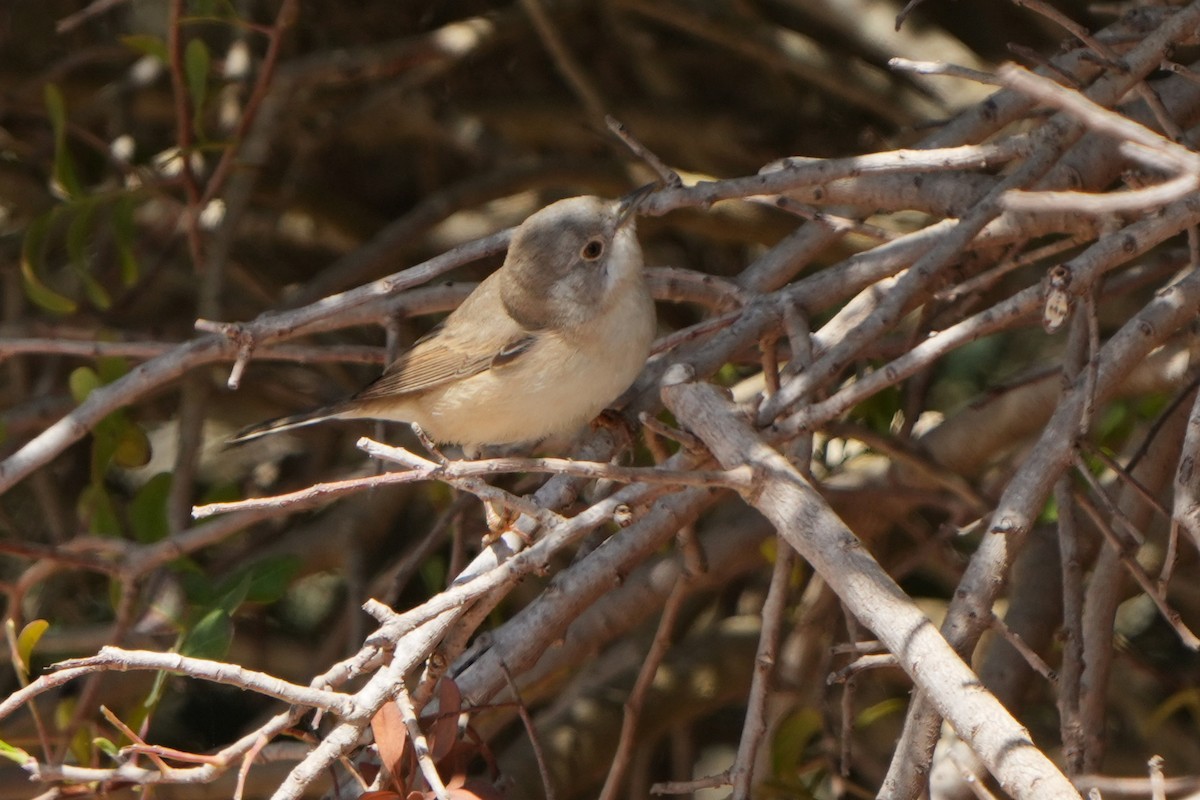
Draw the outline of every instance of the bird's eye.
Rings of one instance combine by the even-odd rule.
[[[597,259],[603,254],[604,248],[604,243],[600,238],[595,238],[588,241],[581,250],[581,254],[582,258],[589,261],[593,261]]]

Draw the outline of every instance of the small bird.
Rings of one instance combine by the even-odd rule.
[[[471,453],[483,446],[533,442],[574,432],[600,413],[632,384],[649,354],[656,327],[655,307],[645,279],[643,255],[635,233],[635,210],[647,191],[639,190],[616,202],[588,195],[558,201],[531,215],[515,231],[503,265],[486,279],[443,322],[396,359],[377,380],[352,397],[333,405],[251,426],[232,437],[235,443],[333,418],[369,418],[409,422],[435,443],[461,445]]]

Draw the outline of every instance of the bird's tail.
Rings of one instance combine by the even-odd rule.
[[[335,408],[323,407],[314,410],[277,418],[243,428],[231,437],[226,444],[235,444],[250,441],[267,435],[310,425],[329,419],[338,417],[339,413]]]

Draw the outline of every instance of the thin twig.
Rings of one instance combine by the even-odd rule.
[[[656,632],[626,703],[616,751],[598,800],[614,800],[621,795],[624,778],[637,744],[636,731],[642,708],[658,669],[669,648],[675,629],[676,621],[691,590],[690,573],[684,572],[678,578],[665,604]]]
[[[937,61],[917,61],[899,57],[892,57],[888,62],[889,67],[898,71],[909,72],[925,75],[941,75],[962,78],[986,85],[1002,85],[994,74],[958,65]]]
[[[759,640],[740,741],[730,775],[733,786],[733,797],[739,800],[748,800],[752,794],[755,766],[759,750],[768,733],[766,713],[778,656],[778,652],[786,611],[795,552],[782,538],[777,538],[775,561],[766,599],[763,604]]]
[[[604,119],[606,126],[633,154],[644,162],[658,175],[659,179],[665,187],[678,188],[683,185],[680,175],[632,135],[627,126],[611,115],[605,115]]]
[[[561,35],[542,5],[541,0],[520,0],[520,4],[530,19],[541,41],[559,72],[582,104],[588,115],[597,122],[605,118],[606,105],[596,87],[567,47]]]
[[[429,786],[438,800],[450,800],[450,795],[434,764],[426,736],[419,723],[416,712],[406,686],[402,682],[398,685],[394,701],[399,709],[410,739],[413,745],[421,772]]]
[[[90,4],[80,10],[58,20],[55,26],[55,32],[60,35],[72,31],[92,18],[115,8],[128,0],[93,0]]]
[[[991,628],[1000,635],[1016,650],[1033,670],[1049,683],[1053,685],[1058,684],[1058,677],[1052,668],[1015,632],[1000,617],[993,615],[991,622]]]
[[[1191,650],[1200,650],[1200,640],[1183,621],[1179,613],[1172,608],[1165,597],[1134,556],[1132,551],[1137,547],[1116,533],[1105,516],[1086,497],[1076,494],[1076,501],[1085,511],[1113,549],[1117,552],[1126,569],[1146,594],[1153,600],[1163,619],[1176,633],[1184,646]],[[1106,506],[1106,510],[1111,513],[1115,508],[1103,493],[1101,497]]]
[[[364,437],[358,441],[360,448],[371,455],[401,464],[408,470],[314,485],[301,490],[276,496],[194,506],[192,514],[195,519],[236,511],[300,509],[363,490],[380,486],[434,480],[439,480],[459,485],[484,499],[492,499],[530,515],[541,516],[548,512],[506,492],[470,479],[512,472],[557,474],[627,483],[657,483],[670,485],[739,488],[747,487],[750,476],[746,470],[715,471],[625,467],[605,462],[589,462],[555,458],[499,458],[468,461],[450,461],[442,465],[421,457],[406,449],[385,445]]]
[[[542,780],[545,800],[556,800],[553,784],[547,762],[534,721],[521,697],[519,690],[506,664],[501,660],[501,669],[509,688],[512,693],[518,713],[525,727],[538,767]]]
[[[702,789],[726,787],[730,785],[730,777],[728,771],[719,774],[688,781],[671,781],[656,783],[652,785],[650,790],[651,794],[660,795],[691,794]]]

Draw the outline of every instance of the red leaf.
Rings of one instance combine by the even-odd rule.
[[[461,691],[457,685],[451,678],[443,677],[439,685],[439,704],[442,713],[452,714],[456,716],[461,713],[462,707],[462,696]]]
[[[451,752],[458,739],[458,718],[461,712],[461,692],[453,680],[444,677],[439,684],[439,710],[429,733],[429,746],[433,760],[438,763]]]
[[[399,791],[405,790],[405,764],[409,749],[406,728],[401,714],[394,701],[389,701],[382,706],[372,719],[371,725],[381,762],[391,777],[391,784]]]

